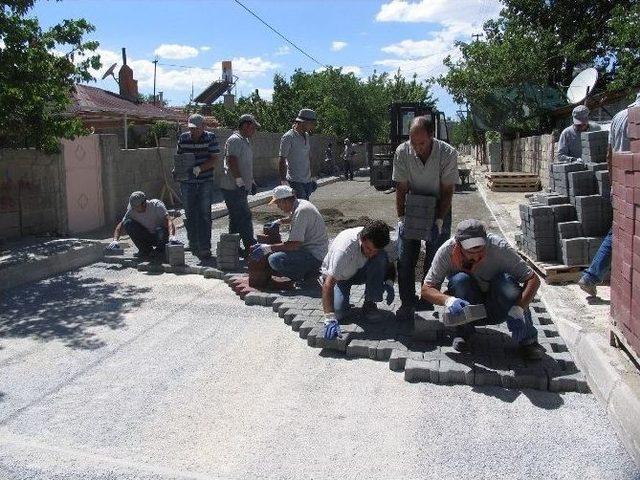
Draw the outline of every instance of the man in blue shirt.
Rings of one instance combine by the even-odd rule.
[[[178,141],[177,154],[193,153],[195,157],[195,165],[189,175],[187,180],[181,182],[182,201],[185,209],[186,218],[185,222],[190,250],[201,259],[211,257],[211,208],[214,184],[213,179],[213,169],[218,160],[219,148],[217,139],[214,133],[204,130],[204,116],[197,114],[192,114],[188,119],[188,131],[181,134]]]

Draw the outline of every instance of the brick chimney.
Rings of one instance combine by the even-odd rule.
[[[122,48],[123,65],[119,71],[119,85],[120,95],[132,101],[138,101],[138,82],[133,77],[133,70],[127,65],[126,58],[126,49]]]

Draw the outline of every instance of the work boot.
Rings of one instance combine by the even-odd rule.
[[[526,345],[519,345],[519,352],[522,357],[525,361],[537,361],[542,359],[544,354],[544,348],[537,342]]]
[[[578,286],[588,295],[593,297],[597,296],[597,290],[596,285],[585,280],[585,279],[584,275],[578,282]]]
[[[371,301],[366,301],[363,303],[362,312],[363,318],[369,323],[379,323],[382,319],[382,312],[378,308],[375,302]]]
[[[413,306],[401,305],[399,309],[396,312],[396,320],[399,322],[410,322],[414,320],[415,310]]]
[[[452,348],[458,352],[462,353],[469,351],[469,341],[471,337],[475,332],[475,328],[471,325],[462,325],[455,327],[455,333],[454,338],[452,342]]]

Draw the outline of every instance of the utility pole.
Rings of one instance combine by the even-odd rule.
[[[153,105],[156,105],[156,72],[158,60],[157,58],[152,62],[154,65],[154,71],[153,90]]]
[[[479,38],[484,36],[485,35],[481,33],[479,34],[473,34],[470,36],[474,37],[474,38],[476,42],[479,41]]]

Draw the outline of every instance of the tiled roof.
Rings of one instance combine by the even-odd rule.
[[[147,119],[152,120],[158,119],[174,121],[184,121],[184,115],[178,113],[170,109],[163,108],[147,103],[136,103],[118,94],[95,87],[84,85],[76,85],[73,96],[74,104],[69,108],[69,112],[75,114],[103,114],[107,116],[122,116],[126,115],[133,118]]]

